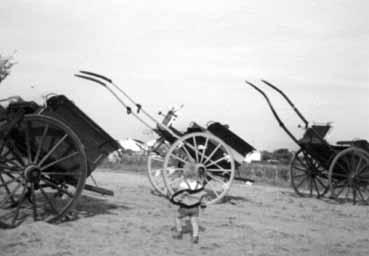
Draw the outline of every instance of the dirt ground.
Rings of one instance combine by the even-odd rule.
[[[176,207],[172,206],[166,199],[153,195],[147,178],[143,175],[130,172],[116,172],[99,171],[94,174],[100,186],[114,190],[115,197],[106,197],[87,192],[83,193],[78,208],[80,212],[78,219],[56,225],[40,222],[26,223],[15,229],[9,230],[0,230],[0,255],[40,255],[79,255],[97,255],[101,256],[130,255],[271,255],[369,255],[369,207],[347,204],[339,204],[329,200],[308,199],[296,197],[291,189],[260,185],[249,185],[235,182],[224,203],[210,206],[201,214],[200,233],[200,243],[195,245],[190,242],[190,233],[186,234],[182,240],[173,240],[171,235]]]

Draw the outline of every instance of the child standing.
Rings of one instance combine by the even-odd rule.
[[[198,243],[199,239],[199,229],[198,222],[200,207],[205,207],[203,200],[204,192],[202,191],[192,194],[188,192],[181,193],[179,200],[183,205],[180,206],[177,212],[175,220],[176,228],[176,232],[173,236],[173,238],[178,239],[182,239],[182,222],[184,218],[189,218],[191,224],[192,230],[192,243]],[[200,182],[200,178],[195,164],[191,163],[187,163],[184,167],[184,177],[182,181],[179,186],[179,190],[187,189],[190,191],[198,190],[203,188],[203,184]],[[196,206],[190,206],[194,204]]]

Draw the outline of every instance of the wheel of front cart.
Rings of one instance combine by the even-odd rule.
[[[291,162],[290,167],[290,178],[291,184],[294,190],[299,196],[304,197],[314,197],[319,198],[323,196],[327,193],[329,188],[328,184],[327,173],[328,171],[316,160],[309,154],[301,149],[296,152]]]
[[[168,191],[169,196],[182,189],[181,184],[184,180],[184,167],[187,163],[195,167],[199,180],[203,185],[205,189],[204,203],[208,205],[220,201],[226,194],[229,190],[233,181],[235,172],[235,163],[231,152],[227,145],[222,140],[211,134],[203,132],[194,132],[186,135],[178,139],[169,149],[165,157],[163,175],[165,185]]]
[[[329,173],[329,180],[331,197],[337,200],[348,201],[352,201],[354,205],[356,203],[368,205],[369,203],[369,154],[368,152],[356,147],[350,147],[343,150],[338,153],[333,160],[330,166]]]
[[[160,139],[153,145],[153,146],[151,150],[149,152],[147,165],[148,171],[148,177],[151,184],[155,191],[160,195],[165,196],[167,195],[167,191],[162,174],[164,166],[165,156],[168,151],[169,147],[168,143]]]
[[[24,221],[41,221],[54,222],[61,219],[74,207],[84,187],[87,170],[87,161],[84,148],[80,140],[72,129],[57,119],[41,115],[26,115],[10,132],[8,136],[0,139],[0,222],[9,227],[16,227]]]

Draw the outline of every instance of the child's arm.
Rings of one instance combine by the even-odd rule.
[[[205,194],[203,195],[202,196],[200,200],[200,206],[203,210],[204,209],[207,207],[205,200]]]

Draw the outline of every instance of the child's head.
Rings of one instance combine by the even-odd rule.
[[[183,168],[184,168],[184,170],[183,174],[185,179],[197,179],[199,177],[198,172],[196,166],[196,164],[192,163],[186,163]]]

